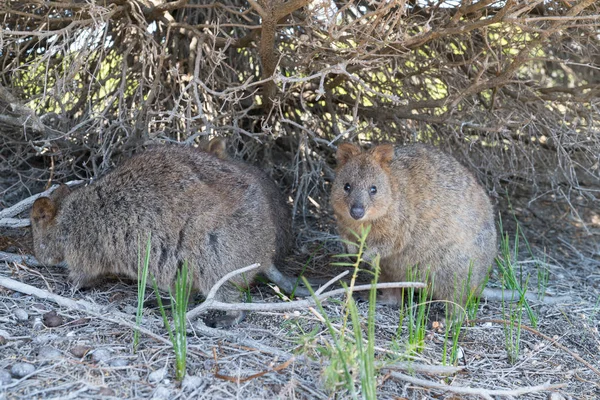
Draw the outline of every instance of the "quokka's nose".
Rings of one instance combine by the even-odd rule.
[[[363,218],[365,214],[365,210],[363,206],[361,205],[352,205],[350,209],[350,215],[356,220]]]

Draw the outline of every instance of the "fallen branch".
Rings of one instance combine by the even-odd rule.
[[[21,255],[12,253],[2,252],[0,250],[0,262],[17,263],[24,264],[35,267],[43,266],[44,264],[40,263],[34,256],[28,255]]]
[[[238,376],[236,377],[225,375],[220,374],[219,371],[218,361],[215,349],[213,347],[213,355],[215,362],[215,366],[216,370],[214,376],[217,378],[238,384],[252,380],[265,375],[271,372],[280,372],[284,369],[288,367],[292,362],[296,361],[296,357],[292,357],[283,363],[275,367],[269,369],[243,378]]]
[[[90,315],[101,319],[110,322],[133,329],[137,329],[141,332],[165,344],[172,345],[170,341],[142,327],[139,327],[133,322],[128,321],[132,316],[112,309],[110,310],[91,303],[84,300],[72,300],[45,290],[28,285],[0,275],[0,286],[15,291],[36,297],[40,299],[49,300],[63,307],[84,312]],[[106,316],[107,312],[111,317]]]
[[[506,289],[504,290],[496,288],[485,288],[482,293],[481,297],[491,301],[495,301],[518,302],[521,298],[521,294],[516,290]],[[554,297],[544,296],[541,300],[536,293],[526,292],[524,295],[525,299],[529,301],[538,301],[547,304],[561,304],[573,302],[573,298],[570,296],[562,296]]]
[[[512,396],[516,396],[524,394],[558,389],[567,386],[567,383],[555,384],[551,384],[547,382],[541,385],[520,388],[509,390],[498,390],[479,388],[452,386],[422,379],[413,377],[397,372],[391,372],[390,376],[396,379],[411,383],[418,386],[467,395],[477,395],[489,400],[493,400],[493,396],[504,396],[508,397]]]
[[[392,371],[397,370],[409,371],[411,372],[428,374],[437,375],[453,375],[460,372],[464,371],[466,367],[460,366],[452,366],[434,365],[418,364],[410,362],[399,362],[394,364],[385,366],[382,370],[388,370]]]
[[[193,319],[202,313],[209,310],[232,311],[287,311],[307,308],[316,304],[315,299],[311,298],[303,300],[298,300],[282,303],[226,303],[218,301],[214,299],[216,293],[221,286],[233,276],[258,268],[260,264],[255,264],[230,272],[220,279],[211,289],[202,304],[189,311],[186,315],[187,319]],[[397,288],[421,288],[425,287],[425,283],[415,282],[396,282],[394,283],[380,283],[375,286],[376,289]],[[333,296],[347,293],[347,289],[342,288],[326,292],[315,296],[317,301],[321,301]],[[357,291],[370,290],[373,286],[370,284],[355,286],[351,291]],[[327,283],[328,286],[338,279],[345,275],[340,274],[333,280]]]

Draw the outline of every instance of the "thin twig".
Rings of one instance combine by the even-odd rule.
[[[393,378],[407,382],[424,387],[466,395],[477,395],[489,400],[493,400],[493,396],[516,396],[524,394],[558,389],[567,386],[567,383],[555,384],[551,384],[547,382],[541,385],[520,388],[509,390],[500,390],[452,386],[439,383],[409,376],[405,374],[397,372],[391,372],[390,374]]]

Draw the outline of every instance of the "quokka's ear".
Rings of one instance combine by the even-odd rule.
[[[52,221],[56,215],[57,211],[57,206],[55,202],[51,199],[47,197],[41,197],[36,200],[33,205],[30,216],[31,223],[34,224],[40,225],[44,227],[48,225]]]
[[[228,157],[226,150],[226,139],[221,137],[216,137],[211,139],[208,145],[206,150],[221,159],[227,159]]]
[[[360,154],[362,152],[361,148],[357,145],[349,142],[344,142],[346,143],[341,143],[338,147],[336,154],[336,158],[338,166],[342,166],[353,157]]]
[[[387,166],[393,159],[394,155],[394,146],[391,144],[383,144],[377,146],[370,150],[373,157],[379,164],[383,166]]]
[[[54,204],[55,208],[58,209],[62,203],[65,198],[71,193],[71,189],[66,185],[64,184],[60,184],[58,188],[50,195],[50,199]]]

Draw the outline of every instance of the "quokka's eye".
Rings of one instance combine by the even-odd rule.
[[[371,186],[369,190],[371,195],[373,195],[377,193],[377,187],[375,186]]]
[[[344,186],[344,190],[345,192],[349,192],[351,188],[351,185],[348,183],[347,182]]]

